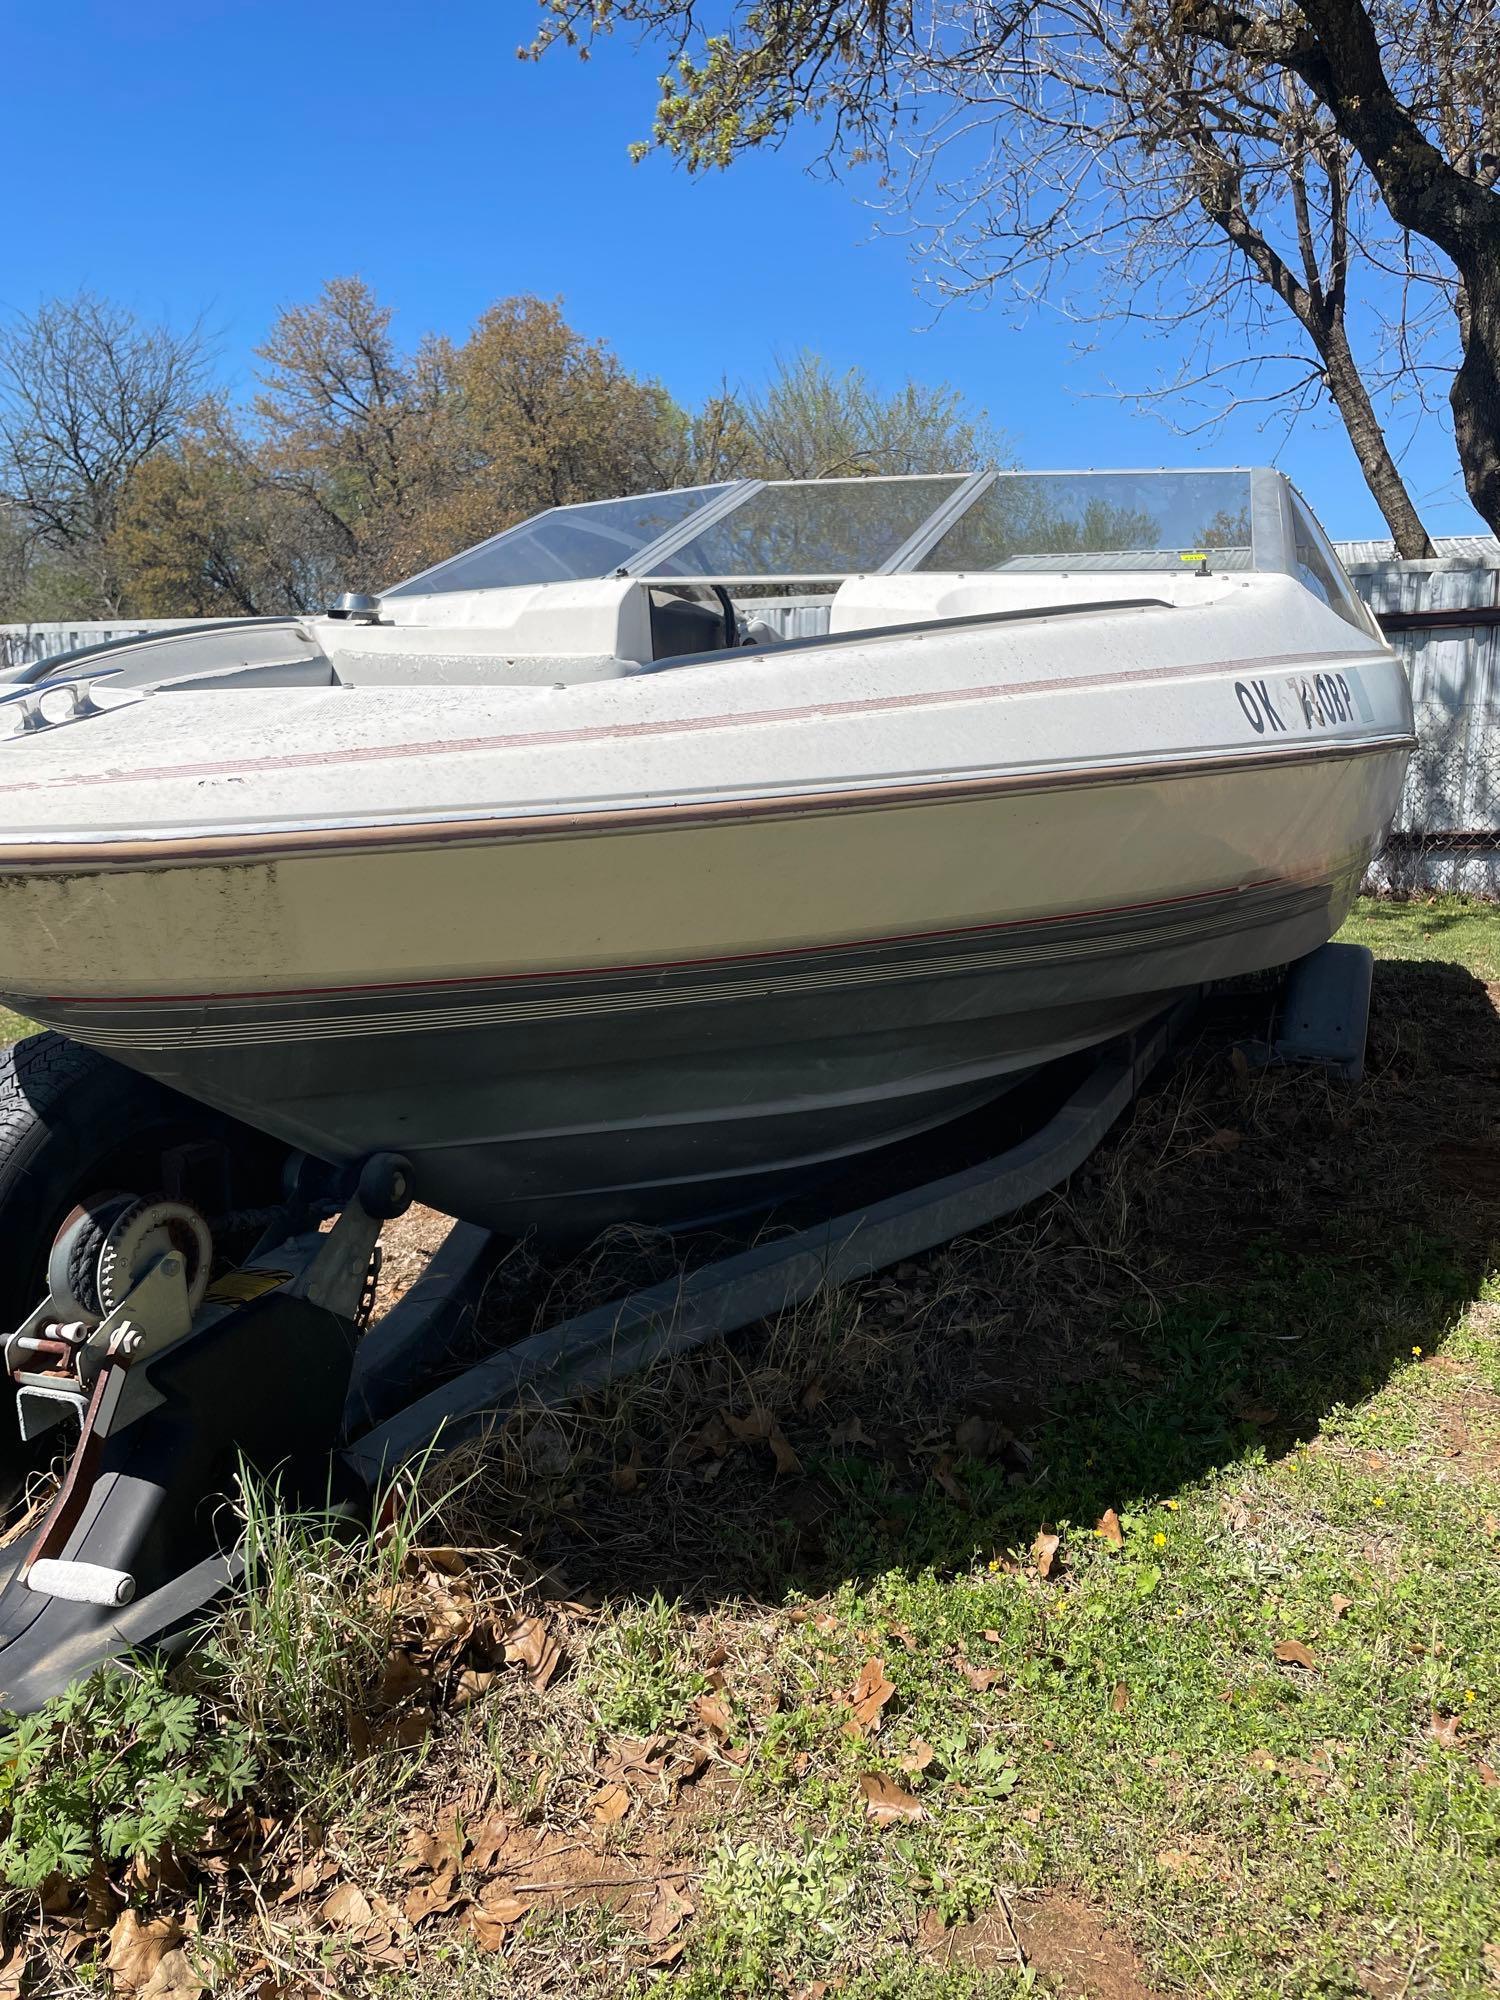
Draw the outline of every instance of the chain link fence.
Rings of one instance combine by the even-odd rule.
[[[1455,753],[1420,741],[1410,765],[1401,805],[1386,844],[1365,878],[1365,892],[1405,897],[1427,892],[1452,893],[1488,899],[1500,899],[1500,741]]]

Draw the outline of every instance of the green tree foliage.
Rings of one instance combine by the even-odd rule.
[[[141,617],[236,616],[319,607],[338,591],[351,546],[348,534],[320,501],[315,484],[283,480],[280,468],[247,440],[232,411],[219,399],[203,404],[176,450],[155,454],[134,471],[120,499],[110,547],[111,568],[121,580],[125,611]]]
[[[948,472],[1011,462],[1003,440],[991,429],[984,414],[969,412],[960,393],[945,383],[931,386],[909,381],[891,395],[879,390],[860,367],[836,374],[821,356],[805,351],[778,364],[765,387],[727,400],[738,423],[724,456],[737,474],[792,479]]]

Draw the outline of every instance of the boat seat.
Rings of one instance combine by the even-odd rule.
[[[722,585],[667,584],[647,586],[653,661],[734,648],[739,644],[737,621],[731,599]]]

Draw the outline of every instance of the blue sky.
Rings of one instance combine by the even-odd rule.
[[[808,346],[894,386],[908,374],[961,386],[1013,437],[1021,463],[1036,466],[1257,462],[1276,453],[1336,535],[1378,534],[1382,527],[1343,435],[1333,424],[1300,428],[1289,446],[1243,417],[1217,441],[1184,440],[1106,394],[1109,379],[1149,380],[1161,354],[1123,336],[1105,352],[1077,353],[1059,320],[1039,316],[1018,330],[999,310],[951,312],[934,322],[902,245],[877,238],[852,189],[807,176],[810,140],[696,182],[661,158],[633,167],[625,149],[649,128],[656,63],[619,39],[586,66],[559,52],[538,66],[514,60],[536,17],[529,0],[452,0],[422,7],[381,0],[76,0],[68,7],[13,0],[0,13],[10,180],[0,307],[22,308],[85,283],[153,316],[206,319],[219,336],[224,375],[246,387],[253,348],[279,306],[314,295],[327,276],[358,271],[398,310],[398,328],[412,340],[429,326],[458,334],[494,298],[519,291],[562,296],[571,321],[691,402],[721,380],[757,380],[774,354]],[[1405,472],[1433,533],[1475,529],[1443,426],[1425,419],[1406,448]]]

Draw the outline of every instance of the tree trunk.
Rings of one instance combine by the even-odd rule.
[[[1500,231],[1496,231],[1496,240],[1459,268],[1466,295],[1467,335],[1462,363],[1455,376],[1450,393],[1456,443],[1469,496],[1475,508],[1494,533],[1500,537]]]
[[[1359,460],[1367,484],[1394,538],[1396,555],[1405,559],[1430,559],[1436,554],[1391,452],[1353,356],[1341,320],[1326,330],[1317,342],[1325,365],[1325,380]]]

